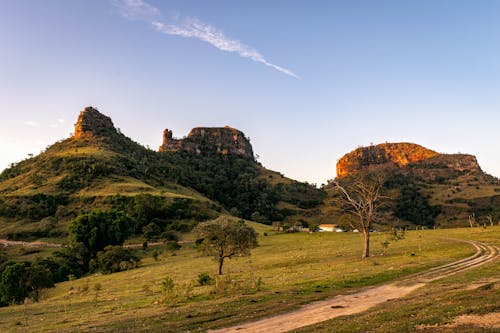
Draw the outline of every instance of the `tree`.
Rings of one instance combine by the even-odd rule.
[[[26,286],[27,265],[24,263],[12,263],[6,265],[0,277],[0,301],[4,304],[22,303],[27,296],[28,298],[28,290]]]
[[[135,228],[135,224],[133,220],[119,211],[113,210],[106,211],[94,210],[90,212],[82,213],[71,222],[68,229],[71,236],[71,239],[74,244],[81,243],[88,251],[91,258],[95,258],[98,252],[103,250],[108,245],[122,245],[125,240],[132,234]]]
[[[43,289],[50,288],[54,287],[52,272],[46,267],[38,261],[36,261],[28,267],[26,273],[26,286],[32,299],[36,302],[40,301],[39,300],[40,292]]]
[[[251,227],[246,225],[243,220],[235,221],[225,216],[220,217],[211,221],[200,223],[194,230],[198,244],[205,254],[214,256],[218,263],[218,274],[222,276],[222,271],[224,259],[241,256],[250,256],[250,250],[258,245],[256,231]]]
[[[124,248],[121,246],[114,246],[110,245],[105,247],[104,251],[98,252],[96,262],[97,266],[103,274],[109,274],[137,267],[140,259],[136,256],[128,249]]]
[[[370,245],[370,230],[377,210],[381,204],[381,190],[384,183],[384,176],[379,173],[372,172],[362,175],[357,175],[357,177],[351,179],[337,180],[333,180],[334,188],[341,193],[339,199],[346,212],[354,215],[357,219],[350,222],[352,227],[361,230],[364,237],[364,249],[362,254],[362,258],[368,258],[370,253],[369,249]]]

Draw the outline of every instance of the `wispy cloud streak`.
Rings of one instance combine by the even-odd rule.
[[[157,8],[152,6],[141,0],[114,0],[113,2],[120,10],[123,16],[130,19],[142,19],[150,22],[156,31],[167,35],[178,36],[186,38],[194,38],[208,43],[222,51],[235,53],[244,58],[247,58],[272,68],[280,72],[298,79],[300,77],[290,70],[267,61],[262,54],[255,49],[237,40],[229,38],[219,29],[196,18],[187,18],[181,21],[177,19],[173,22],[166,23],[156,19],[161,13]]]
[[[30,121],[25,121],[24,124],[25,125],[32,127],[39,127],[39,123],[38,123],[34,121],[28,120]]]
[[[159,10],[155,7],[141,0],[112,0],[113,5],[119,9],[121,15],[126,18],[134,20],[136,19],[147,20],[151,20],[157,17],[161,14]]]

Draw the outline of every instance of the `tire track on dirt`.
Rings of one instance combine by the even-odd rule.
[[[261,333],[280,333],[311,325],[341,316],[350,315],[362,312],[384,302],[394,299],[401,298],[433,281],[475,268],[499,258],[499,248],[476,241],[465,241],[473,246],[477,251],[472,256],[413,275],[392,283],[370,288],[348,295],[339,295],[330,299],[309,304],[295,311],[242,324],[227,328],[208,331],[214,333],[244,332]]]

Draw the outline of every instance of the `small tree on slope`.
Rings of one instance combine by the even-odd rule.
[[[218,274],[222,276],[222,271],[224,259],[229,258],[250,255],[250,250],[258,245],[256,231],[251,227],[246,225],[243,220],[236,221],[225,216],[220,217],[211,221],[200,223],[194,230],[198,244],[205,254],[214,256],[218,263]]]

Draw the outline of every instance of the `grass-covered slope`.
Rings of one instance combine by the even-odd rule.
[[[217,286],[213,283],[201,287],[197,281],[200,273],[208,273],[213,277],[218,264],[210,257],[205,257],[190,244],[184,244],[174,257],[163,247],[157,261],[150,256],[154,248],[142,253],[143,259],[140,268],[109,275],[93,275],[77,280],[60,283],[43,293],[40,303],[0,308],[0,330],[12,332],[41,331],[48,332],[81,332],[93,330],[101,332],[168,332],[199,331],[226,326],[291,310],[309,302],[348,292],[360,287],[383,283],[411,273],[456,260],[470,255],[475,251],[471,245],[446,238],[476,239],[499,245],[498,227],[449,230],[408,231],[404,239],[390,244],[385,256],[382,242],[388,237],[383,233],[373,234],[373,257],[361,261],[362,236],[353,233],[275,234],[268,227],[259,225],[259,247],[253,250],[250,257],[233,259],[227,262],[224,275]],[[174,285],[172,293],[162,294],[162,283],[166,277],[172,278]],[[359,323],[366,331],[367,323],[344,318],[336,321],[346,327],[351,323]],[[470,304],[464,301],[460,309],[462,298],[454,302],[461,313],[467,312]],[[495,270],[484,270],[483,281],[495,277]],[[418,298],[416,305],[424,312],[426,300]],[[413,313],[409,304],[400,309],[400,313]],[[411,320],[412,325],[433,322]],[[383,325],[383,315],[375,323]],[[488,293],[490,300],[495,288]],[[394,328],[387,332],[399,332]],[[400,303],[394,300],[391,305]],[[397,323],[404,324],[401,318]]]
[[[146,148],[127,137],[115,128],[110,118],[89,107],[80,114],[72,137],[55,143],[39,155],[13,165],[0,174],[0,237],[21,238],[31,238],[64,235],[65,225],[83,209],[98,208],[112,208],[115,201],[111,198],[117,195],[129,197],[132,201],[135,196],[150,195],[173,203],[180,200],[189,201],[189,210],[202,212],[196,218],[217,216],[223,209],[234,215],[267,223],[278,220],[289,220],[293,223],[298,220],[317,218],[318,212],[316,208],[323,199],[324,193],[308,184],[294,181],[266,169],[252,159],[230,154],[215,154],[213,147],[203,147],[207,142],[202,141],[196,145],[203,153],[199,154],[188,151],[169,151],[159,153]],[[56,219],[46,226],[39,222],[47,218]]]

